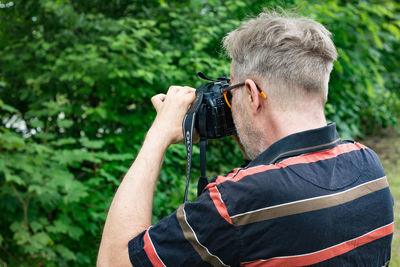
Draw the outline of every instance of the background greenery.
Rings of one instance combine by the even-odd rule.
[[[0,1],[0,264],[12,266],[85,266],[94,264],[106,213],[114,193],[122,177],[137,153],[145,134],[155,115],[149,99],[154,94],[166,91],[171,84],[199,87],[203,82],[195,77],[198,70],[212,77],[229,73],[229,61],[221,49],[220,41],[225,34],[239,25],[241,20],[257,14],[265,7],[295,8],[297,12],[323,23],[331,31],[340,56],[331,77],[329,103],[325,108],[328,119],[336,122],[343,138],[362,137],[384,127],[398,125],[400,110],[400,5],[395,1],[347,1],[343,0],[309,1],[292,0],[280,1],[166,0],[107,0],[22,0],[13,2]],[[154,202],[154,223],[176,209],[182,200],[185,180],[185,154],[183,144],[169,147],[157,187]],[[208,176],[225,172],[243,162],[231,139],[209,141],[208,164]],[[190,200],[195,198],[195,179],[199,174],[199,150],[195,147]]]

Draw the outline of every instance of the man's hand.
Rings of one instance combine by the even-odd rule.
[[[195,89],[185,86],[186,87],[176,86],[171,86],[166,94],[160,94],[153,96],[151,100],[157,112],[157,115],[148,133],[156,133],[160,138],[164,138],[168,145],[181,142],[183,141],[182,123],[185,115],[187,112],[190,106],[194,101],[196,97],[195,93]]]

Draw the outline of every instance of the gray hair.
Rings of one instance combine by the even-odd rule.
[[[310,94],[316,94],[321,98],[321,103],[325,104],[327,98],[329,77],[333,64],[337,57],[337,51],[330,37],[331,33],[321,24],[311,19],[293,16],[272,11],[261,13],[258,17],[244,22],[242,26],[226,35],[223,40],[223,45],[232,60],[232,73],[235,79],[241,82],[246,78],[261,79],[257,81],[262,83],[268,96],[281,106],[294,103],[299,97]]]

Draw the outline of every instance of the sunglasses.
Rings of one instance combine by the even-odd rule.
[[[233,108],[231,106],[232,97],[231,90],[245,85],[245,83],[243,82],[228,87],[223,89],[221,89],[221,92],[224,96],[225,101],[229,108]],[[262,97],[265,99],[267,98],[264,92],[260,89],[258,85],[256,83],[256,86]]]

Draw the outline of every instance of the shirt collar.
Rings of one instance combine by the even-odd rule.
[[[335,123],[331,123],[326,126],[289,135],[281,139],[274,143],[267,149],[255,158],[247,167],[263,164],[273,164],[285,158],[330,148],[336,146],[341,140],[337,132]]]

